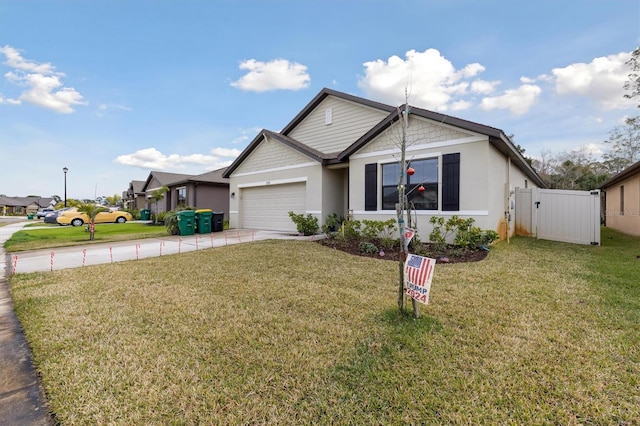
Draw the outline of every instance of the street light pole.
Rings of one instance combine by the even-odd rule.
[[[67,166],[63,168],[64,176],[64,206],[66,209],[67,205],[67,182],[66,178],[68,170]]]

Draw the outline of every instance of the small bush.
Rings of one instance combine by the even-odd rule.
[[[365,241],[361,241],[363,242],[360,242],[359,247],[360,251],[364,253],[373,254],[379,252],[378,248],[373,244],[369,242]]]
[[[339,230],[340,237],[349,240],[357,239],[361,238],[361,234],[360,230],[361,226],[361,222],[359,220],[355,220],[347,220],[343,222],[340,231]]]
[[[445,222],[444,217],[432,216],[429,221],[433,226],[433,230],[429,236],[430,241],[435,245],[438,250],[444,249],[447,243],[447,239],[454,234],[453,243],[463,248],[474,249],[481,245],[489,245],[498,238],[497,232],[490,230],[483,230],[477,226],[473,226],[475,219],[471,218],[463,219],[455,215]]]
[[[308,214],[305,216],[302,214],[296,214],[292,211],[289,211],[288,213],[291,219],[295,224],[298,232],[305,236],[313,235],[317,233],[319,229],[318,220],[314,215]]]

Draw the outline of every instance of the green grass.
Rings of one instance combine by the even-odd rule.
[[[4,246],[7,251],[13,252],[79,245],[83,245],[137,239],[168,236],[167,229],[163,226],[156,226],[140,223],[109,224],[95,224],[95,241],[89,241],[89,234],[85,226],[75,227],[54,225],[41,229],[23,229],[13,234],[10,239],[5,242]]]
[[[430,305],[422,306],[419,320],[396,312],[397,263],[383,260],[354,257],[309,241],[262,241],[144,260],[43,273],[19,274],[10,278],[16,311],[25,329],[52,409],[61,424],[459,424],[497,424],[628,425],[640,423],[640,259],[640,240],[604,229],[602,247],[581,246],[519,237],[495,245],[484,262],[436,266]]]

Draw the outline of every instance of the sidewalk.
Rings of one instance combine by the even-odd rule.
[[[314,237],[301,237],[279,232],[244,230],[234,230],[186,236],[174,236],[108,243],[95,243],[79,246],[7,254],[3,247],[4,242],[25,225],[32,222],[24,221],[0,227],[0,423],[13,426],[34,425],[51,425],[55,423],[47,411],[45,398],[32,362],[31,354],[20,324],[15,315],[7,279],[11,274],[48,271],[147,258],[180,253],[247,242],[271,239],[310,239]]]
[[[20,324],[14,312],[7,279],[6,256],[3,244],[12,234],[23,227],[27,222],[20,222],[0,227],[0,417],[2,424],[19,426],[26,425],[51,425],[55,423],[47,411],[44,395],[39,380],[32,363],[31,353]]]

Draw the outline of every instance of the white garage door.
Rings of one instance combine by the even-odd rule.
[[[289,217],[288,212],[304,213],[306,209],[306,183],[284,184],[245,188],[241,189],[241,204],[240,208],[241,224],[242,228],[293,232],[297,232],[296,227]]]

